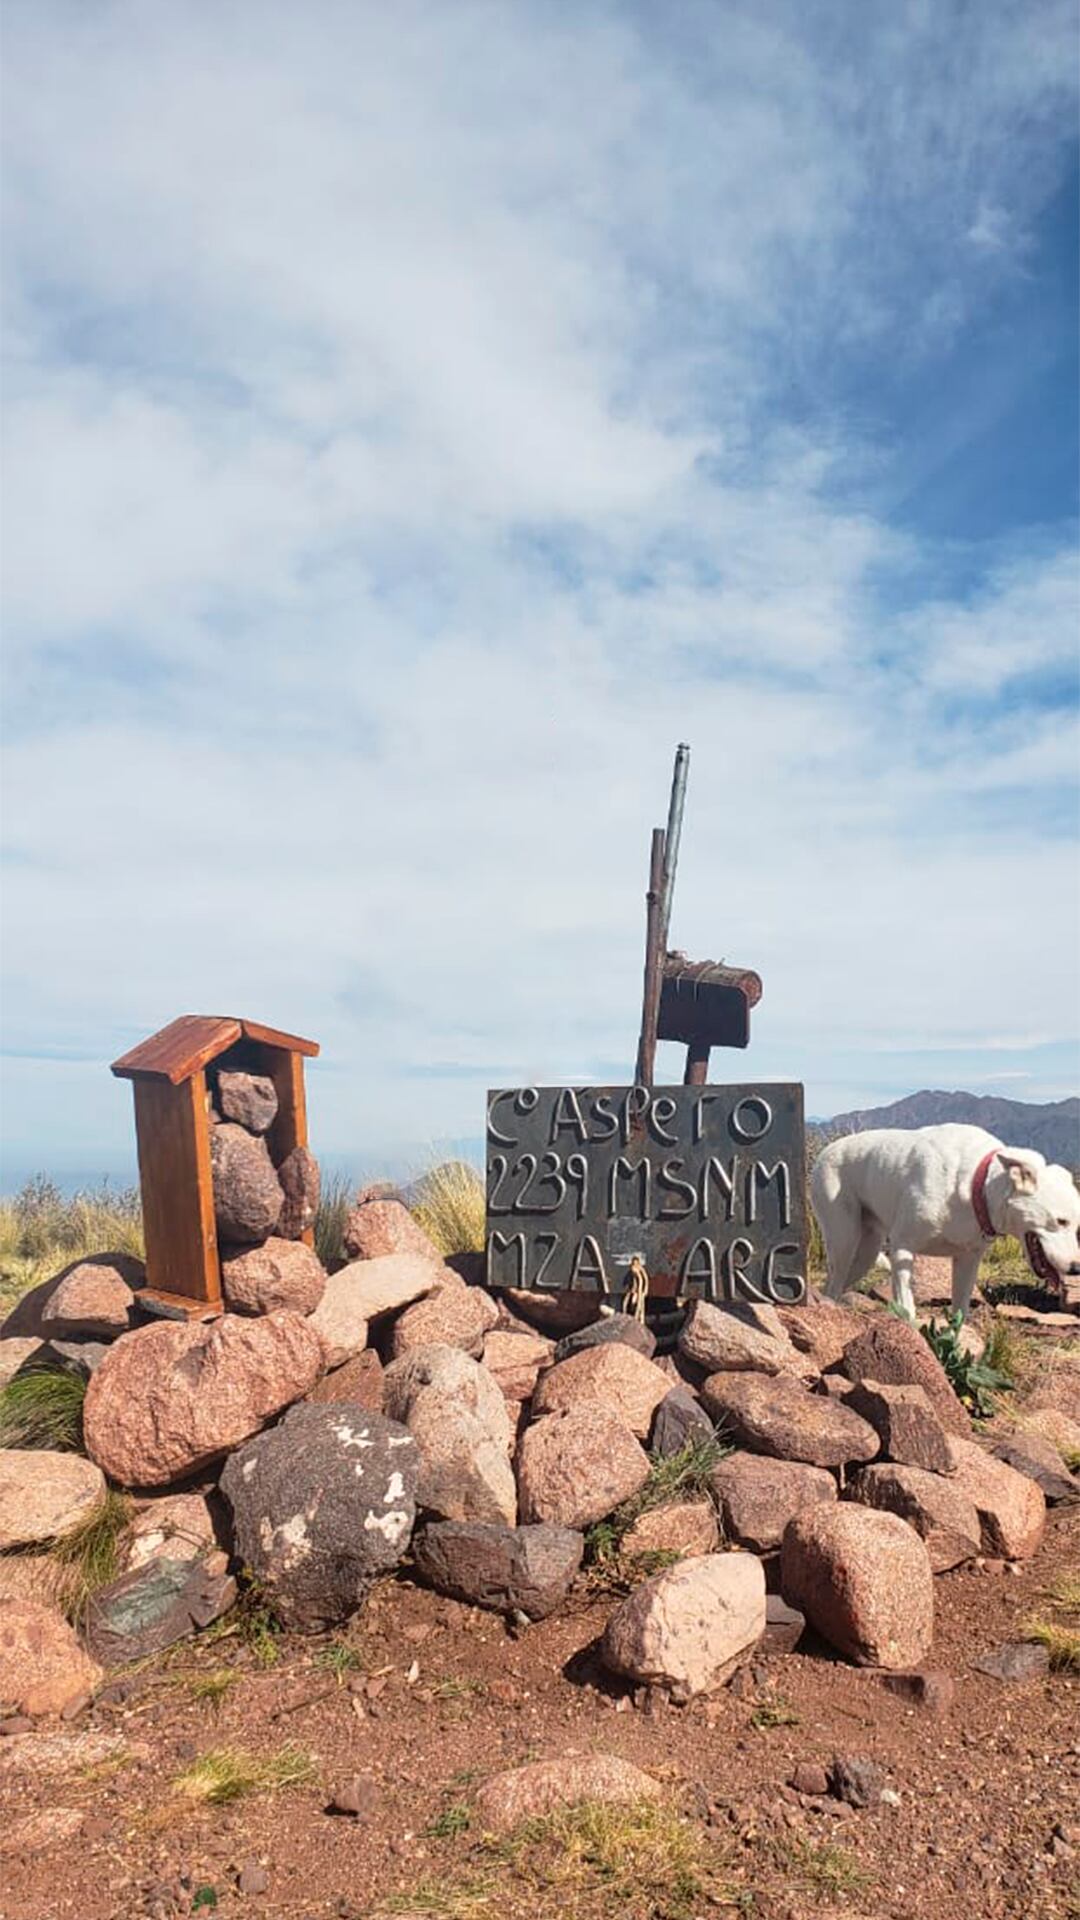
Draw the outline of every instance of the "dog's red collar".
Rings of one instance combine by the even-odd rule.
[[[987,1153],[979,1163],[972,1178],[971,1199],[977,1222],[981,1232],[986,1239],[993,1239],[999,1236],[991,1221],[985,1196],[985,1186],[989,1168],[996,1155],[997,1149]]]

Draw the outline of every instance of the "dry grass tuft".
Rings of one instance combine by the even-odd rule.
[[[213,1749],[200,1756],[172,1782],[175,1793],[207,1805],[224,1805],[251,1793],[276,1791],[309,1783],[315,1777],[317,1769],[313,1757],[299,1747],[288,1745],[273,1753],[257,1755],[230,1748]]]
[[[723,1878],[702,1832],[667,1803],[644,1803],[624,1808],[588,1802],[523,1824],[505,1840],[484,1839],[470,1848],[468,1869],[456,1878],[428,1879],[410,1891],[390,1898],[376,1912],[402,1916],[439,1915],[444,1920],[498,1920],[558,1912],[579,1920],[690,1920],[705,1907],[712,1911],[736,1898],[730,1882]],[[460,1844],[467,1830],[464,1818],[456,1818],[434,1837]]]
[[[1040,1597],[1047,1602],[1047,1613],[1032,1616],[1024,1624],[1025,1638],[1047,1647],[1051,1671],[1080,1673],[1080,1566],[1067,1569],[1040,1589]]]
[[[29,1290],[60,1269],[81,1258],[112,1251],[142,1256],[144,1249],[139,1197],[136,1190],[112,1189],[106,1181],[97,1188],[66,1197],[48,1177],[38,1174],[12,1198],[0,1201],[0,1318]]]
[[[64,1451],[82,1451],[82,1414],[87,1382],[81,1375],[69,1370],[31,1367],[12,1378],[0,1391],[0,1448],[36,1448]]]
[[[413,1217],[445,1258],[460,1254],[483,1252],[486,1245],[486,1196],[483,1178],[477,1169],[461,1161],[449,1161],[432,1167],[417,1183],[410,1208]]]
[[[67,1616],[77,1624],[94,1594],[111,1583],[119,1574],[119,1545],[131,1521],[133,1506],[128,1496],[109,1488],[102,1499],[75,1528],[51,1544],[49,1555],[61,1570],[61,1603]]]

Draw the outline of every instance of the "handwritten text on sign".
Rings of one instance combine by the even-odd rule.
[[[488,1280],[494,1286],[622,1294],[634,1255],[643,1261],[653,1295],[794,1302],[805,1295],[804,1129],[801,1085],[763,1083],[739,1086],[551,1088],[528,1087],[491,1092],[488,1101]]]

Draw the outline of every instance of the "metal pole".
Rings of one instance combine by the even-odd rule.
[[[680,743],[677,748],[674,765],[666,836],[663,881],[663,898],[660,925],[660,943],[661,965],[668,949],[669,930],[687,784],[690,749],[688,744]]]
[[[649,886],[647,894],[647,930],[641,1031],[635,1073],[636,1085],[651,1086],[654,1079],[658,1013],[662,967],[661,919],[664,878],[665,837],[663,828],[655,828],[652,832]]]

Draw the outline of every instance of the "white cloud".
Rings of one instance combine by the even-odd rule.
[[[1064,936],[1032,953],[1027,902],[1050,900],[1063,927],[1076,894],[1065,844],[978,810],[1070,778],[1070,737],[1053,714],[1014,724],[954,705],[1068,661],[1077,590],[1070,551],[997,554],[970,598],[891,613],[881,579],[919,575],[922,543],[857,502],[851,478],[889,459],[843,419],[812,424],[788,417],[783,369],[854,349],[915,356],[986,298],[994,263],[957,243],[989,215],[1022,232],[1052,189],[1067,106],[1063,7],[850,9],[855,63],[838,59],[836,8],[691,9],[676,23],[630,8],[253,6],[25,6],[8,26],[8,287],[15,349],[8,378],[7,597],[10,714],[7,1022],[12,1046],[111,1053],[183,1008],[249,1011],[324,1039],[313,1102],[328,1146],[477,1130],[475,1084],[420,1076],[425,1066],[578,1077],[630,1060],[639,993],[642,869],[677,738],[695,749],[675,932],[683,946],[758,964],[767,986],[749,1066],[835,1084],[835,1051],[1000,1029],[1035,966],[1042,1027],[1070,1033],[1072,948]],[[14,1069],[14,1122],[94,1140],[98,1102],[87,1066]]]

